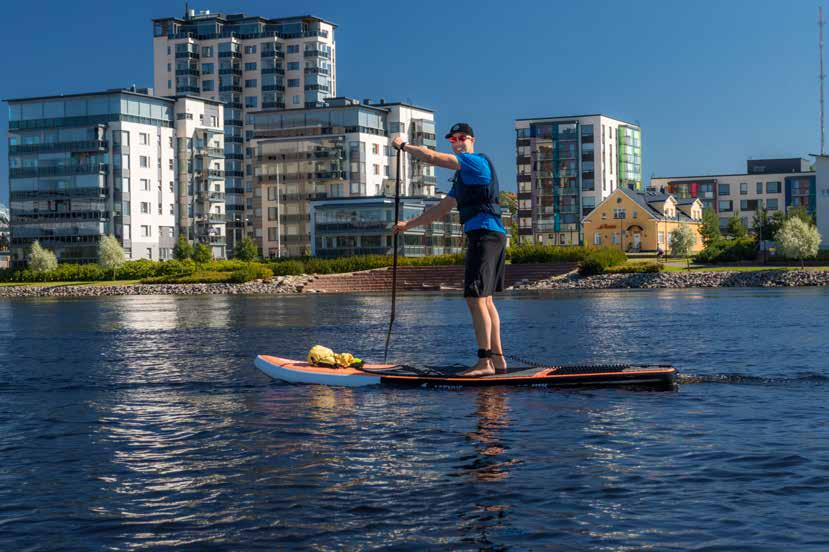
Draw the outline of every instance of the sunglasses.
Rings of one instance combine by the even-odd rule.
[[[448,137],[449,143],[464,142],[471,137],[470,136],[464,135],[453,136],[455,135]]]

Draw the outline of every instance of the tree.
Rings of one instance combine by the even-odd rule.
[[[37,239],[32,245],[29,260],[29,266],[32,271],[43,276],[43,280],[46,281],[46,274],[56,269],[58,265],[56,257],[52,251],[42,248]]]
[[[814,225],[815,223],[814,217],[812,215],[806,208],[802,207],[795,207],[789,209],[785,215],[785,220],[789,220],[793,218],[798,218],[808,225]]]
[[[692,249],[696,243],[696,236],[692,229],[687,224],[683,224],[671,233],[670,240],[671,254],[675,257],[685,257],[688,269],[690,270],[690,263],[689,258]]]
[[[728,231],[729,235],[733,238],[742,238],[748,236],[748,231],[741,219],[739,211],[736,211],[728,220]]]
[[[116,270],[125,262],[125,252],[116,238],[113,235],[103,236],[99,244],[98,251],[99,265],[106,271],[112,270],[112,279],[115,280]]]
[[[258,249],[255,241],[251,238],[246,236],[242,238],[235,248],[234,254],[235,258],[245,261],[252,261],[258,259]]]
[[[210,248],[207,244],[202,243],[198,243],[193,249],[192,257],[193,261],[200,265],[208,262],[212,260],[212,252]]]
[[[814,225],[805,223],[800,217],[795,216],[785,221],[776,236],[776,240],[781,251],[785,257],[801,260],[801,267],[805,268],[804,258],[813,257],[817,255],[822,236]]]
[[[6,234],[2,233],[0,233],[0,251],[7,251],[9,248],[9,240]]]
[[[702,224],[700,228],[700,232],[702,237],[703,244],[706,248],[711,244],[716,242],[721,239],[720,223],[719,218],[713,208],[706,208],[703,212]]]
[[[187,239],[185,235],[179,234],[177,242],[174,248],[174,259],[181,261],[191,258],[193,255],[193,248]]]
[[[782,223],[782,214],[778,212],[770,215],[767,209],[764,207],[757,210],[753,219],[752,224],[753,230],[758,239],[767,240],[772,240],[779,230]]]

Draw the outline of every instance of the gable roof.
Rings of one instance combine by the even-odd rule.
[[[645,214],[652,218],[662,221],[697,222],[679,209],[675,218],[666,217],[661,211],[650,204],[655,203],[663,202],[670,198],[674,199],[678,205],[688,205],[700,200],[696,198],[678,199],[671,194],[667,194],[654,192],[642,192],[630,189],[624,186],[617,188],[614,192],[620,191],[644,210]],[[601,203],[603,203],[615,194],[612,194]]]

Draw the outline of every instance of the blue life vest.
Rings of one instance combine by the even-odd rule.
[[[489,185],[465,185],[462,179],[460,170],[456,171],[453,179],[455,195],[461,223],[465,223],[481,212],[488,212],[500,220],[501,210],[499,203],[499,184],[494,165],[489,157],[485,154],[479,154],[490,164],[491,178]]]

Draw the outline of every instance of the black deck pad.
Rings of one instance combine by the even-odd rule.
[[[413,376],[427,378],[450,378],[468,377],[472,379],[497,379],[523,377],[530,377],[540,372],[548,370],[550,367],[539,368],[535,367],[509,367],[506,372],[488,376],[460,376],[461,373],[472,367],[458,364],[439,366],[427,365],[421,366],[400,364],[391,368],[379,370],[367,369],[366,371],[375,374],[393,376]],[[566,365],[558,366],[554,373],[556,375],[565,375],[624,372],[633,369],[662,368],[642,365],[635,366],[623,364],[599,364],[595,365]]]

